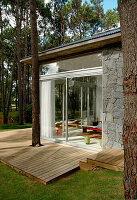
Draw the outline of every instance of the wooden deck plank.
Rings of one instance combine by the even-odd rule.
[[[125,168],[124,167],[124,161],[123,160],[121,161],[117,164],[117,166]]]
[[[108,159],[104,160],[102,160],[106,163],[116,165],[117,161],[121,160],[123,157],[122,151],[117,151],[119,152],[114,151],[113,153]]]
[[[112,157],[113,151],[113,149],[109,149],[109,151],[105,151],[104,154],[102,151],[102,154],[98,153],[95,160],[102,162],[106,163],[105,162],[107,163],[107,159],[108,160]]]
[[[110,155],[111,152],[113,152],[111,148],[107,148],[98,153],[93,156],[95,157],[91,159],[95,160],[99,160],[106,159],[105,157]]]
[[[54,170],[52,173],[52,178],[51,176],[50,177],[48,173],[48,177],[49,176],[48,178],[47,176],[45,180],[49,181],[47,180],[53,180],[51,179],[56,177],[67,172],[68,169],[71,168],[72,165],[72,169],[79,167],[78,163],[77,165],[78,160],[76,161],[72,163],[71,162],[69,166],[69,162],[64,168],[61,169],[63,170]],[[80,160],[85,161],[86,161],[86,157],[85,156]],[[42,178],[43,180],[43,177]]]
[[[60,159],[58,162],[54,162],[50,163],[50,162],[43,164],[43,165],[41,168],[40,166],[34,170],[26,170],[27,172],[34,173],[37,175],[38,175],[42,173],[46,173],[52,170],[53,168],[53,170],[59,168],[57,167],[63,166],[67,163],[69,163],[75,161],[77,159],[82,159],[80,158],[84,155],[80,155],[78,156],[73,156],[70,160],[70,158],[68,159],[67,157],[65,158]],[[84,156],[87,157],[87,156],[85,152]],[[78,163],[79,165],[79,162]]]
[[[124,164],[124,157],[121,153],[121,155],[115,156],[117,157],[112,159],[112,161],[111,159],[109,163],[113,165],[117,165],[121,162],[123,161]]]
[[[38,176],[37,177],[43,180],[50,179],[54,177],[54,178],[59,176],[59,174],[63,174],[67,172],[68,170],[69,169],[73,167],[74,168],[80,167],[79,166],[79,159],[78,159],[73,162],[71,162],[59,167],[58,169],[55,169],[51,171],[48,173],[46,173],[42,175]]]
[[[46,182],[47,183],[55,179],[56,178],[60,177],[62,175],[66,174],[66,173],[71,171],[72,170],[79,168],[79,166],[74,165],[76,164],[71,164],[68,168],[62,171],[61,170],[58,174],[52,175],[52,176],[45,179],[40,179]]]
[[[56,151],[60,150],[61,147],[59,145],[58,149],[57,146],[54,150],[54,148],[50,149],[51,150],[47,152],[47,149],[45,149],[41,151],[38,152],[38,154],[34,154],[32,158],[32,155],[30,158],[28,153],[28,155],[25,155],[28,157],[22,158],[18,157],[16,160],[12,160],[13,163],[19,165],[17,166],[21,166],[23,165],[24,167],[29,165],[30,167],[31,163],[33,165],[39,163],[40,159],[42,160],[46,160],[47,159],[51,156],[56,153]]]
[[[22,165],[22,163],[15,163],[19,166],[17,167],[23,166],[25,170],[26,169],[30,169],[28,168],[32,169],[34,165],[34,169],[36,165],[37,166],[38,166],[44,163],[46,159],[47,160],[48,158],[48,163],[51,163],[51,161],[53,162],[58,161],[62,158],[64,158],[64,156],[62,155],[66,154],[66,157],[70,157],[68,156],[73,154],[71,153],[75,153],[76,155],[76,150],[74,149],[70,151],[70,149],[60,149],[59,147],[58,151],[55,151],[53,155],[53,151],[52,154],[45,155],[47,154],[47,153],[41,158],[40,156],[38,159],[31,162],[28,161],[27,163]],[[79,151],[78,154],[80,153]]]

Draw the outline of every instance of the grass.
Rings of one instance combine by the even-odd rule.
[[[15,124],[0,124],[0,132],[12,130],[18,129],[31,128],[32,126],[32,124],[28,123],[27,123],[23,125]]]
[[[12,169],[0,162],[0,199],[9,200],[112,200],[120,200],[124,199],[123,194],[123,187],[122,178],[123,174],[121,172],[117,172],[109,170],[102,169],[98,169],[92,172],[78,171],[68,176],[50,184],[45,185],[36,182],[18,173]]]

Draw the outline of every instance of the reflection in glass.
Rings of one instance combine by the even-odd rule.
[[[81,132],[82,134],[82,128],[85,126],[94,126],[98,123],[102,121],[102,81],[101,76],[97,76],[93,77],[89,76],[90,77],[81,77],[70,79],[69,80],[68,104],[68,119],[69,135],[70,137],[80,135]]]
[[[48,64],[42,65],[40,70],[40,74],[42,75],[46,75],[55,74],[61,72],[65,72],[75,70],[85,69],[90,68],[98,67],[102,66],[102,54],[100,53],[96,53],[88,55],[87,55],[75,58],[74,58],[63,60],[56,62]]]
[[[65,136],[65,123],[66,125],[65,120],[65,99],[66,95],[65,88],[66,83],[65,79],[57,79],[59,80],[55,80],[55,119],[56,131],[56,135],[55,133],[54,138],[64,138]]]

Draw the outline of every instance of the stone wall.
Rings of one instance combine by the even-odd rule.
[[[103,135],[102,140],[103,148],[109,147],[116,148],[121,148],[123,147],[122,142],[122,134],[123,120],[124,112],[123,101],[124,97],[123,92],[123,88],[122,83],[123,85],[123,75],[122,70],[123,66],[122,53],[121,46],[114,46],[112,47],[107,47],[107,48],[103,50],[102,56],[103,60],[103,75],[102,79],[103,85]]]

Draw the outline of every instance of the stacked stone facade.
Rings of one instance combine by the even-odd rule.
[[[103,50],[102,54],[103,64],[103,74],[102,78],[103,90],[103,136],[102,140],[103,148],[109,147],[116,148],[121,148],[123,147],[122,142],[122,132],[123,124],[124,108],[123,103],[124,99],[123,88],[123,75],[122,71],[123,67],[122,53],[121,46],[115,46],[111,47],[107,47],[107,48]]]

